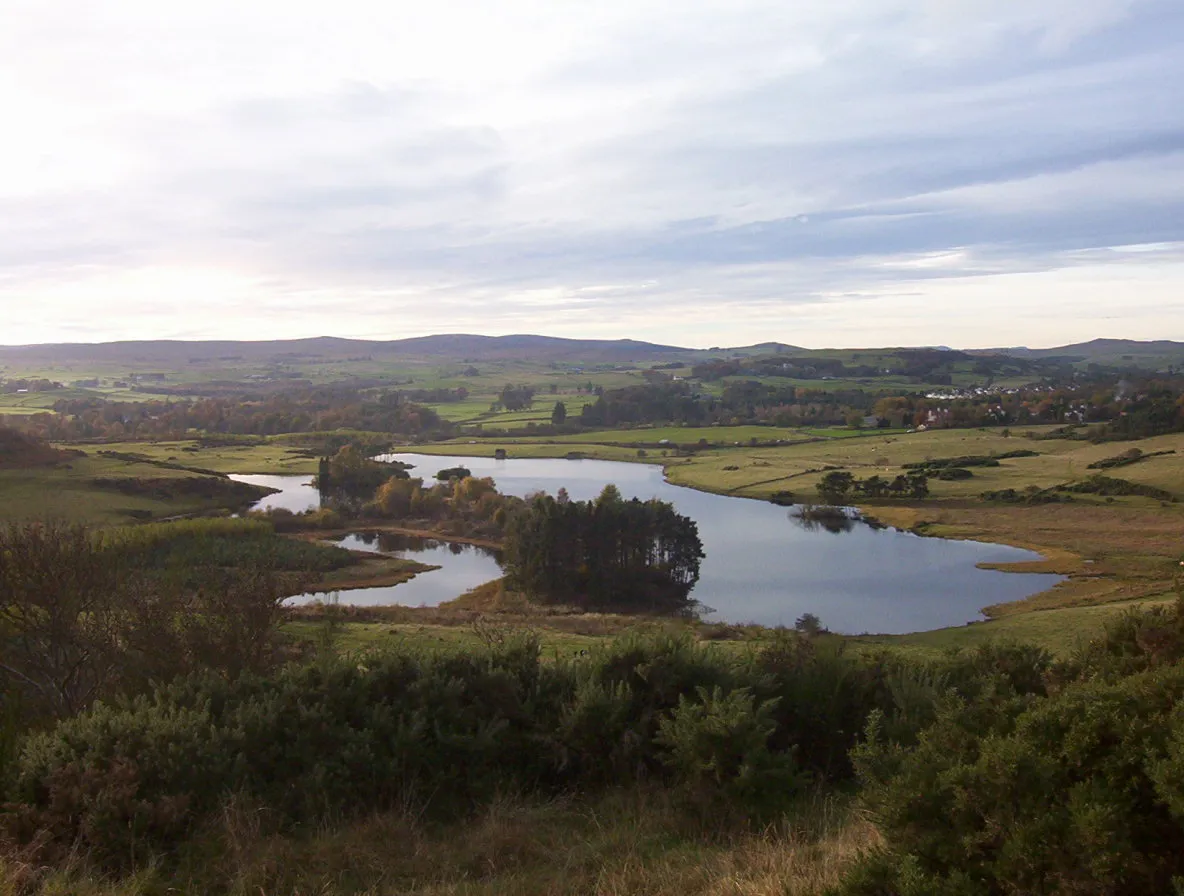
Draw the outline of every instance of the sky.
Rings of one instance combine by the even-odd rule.
[[[673,0],[201,1],[0,0],[0,344],[138,339],[393,338],[451,332],[635,339],[698,347],[777,341],[810,347],[892,345],[1051,346],[1097,338],[1184,339],[1184,4],[1177,0]]]

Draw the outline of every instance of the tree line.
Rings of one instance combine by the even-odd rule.
[[[675,512],[671,504],[657,500],[624,500],[616,487],[608,484],[595,501],[571,501],[564,496],[537,495],[509,517],[505,533],[505,568],[510,586],[546,601],[588,607],[626,607],[670,611],[690,608],[689,593],[697,581],[703,553],[696,522]]]
[[[54,412],[10,418],[8,424],[49,440],[173,438],[180,439],[191,433],[267,436],[286,433],[309,433],[348,429],[431,438],[446,437],[454,433],[456,427],[440,418],[434,410],[404,399],[397,391],[376,393],[328,387],[268,395],[257,400],[233,398],[128,402],[92,398],[68,399],[55,402]]]

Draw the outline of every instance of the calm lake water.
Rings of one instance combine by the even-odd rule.
[[[320,497],[319,491],[312,483],[314,478],[311,474],[305,475],[237,474],[232,474],[229,478],[233,480],[259,486],[278,489],[279,493],[270,495],[253,504],[251,510],[285,509],[297,513],[313,508],[319,507]]]
[[[976,569],[976,563],[1039,559],[1035,553],[1008,546],[930,538],[860,524],[841,534],[805,528],[791,516],[793,509],[755,500],[711,494],[665,483],[661,466],[588,460],[479,458],[396,454],[381,458],[414,464],[410,475],[430,480],[439,469],[463,464],[476,476],[492,476],[501,492],[521,496],[537,491],[555,492],[563,486],[574,500],[593,499],[608,482],[616,485],[625,498],[660,498],[697,522],[706,555],[692,597],[714,612],[704,614],[706,620],[791,626],[802,613],[812,612],[831,630],[848,633],[903,633],[961,624],[981,618],[980,608],[994,603],[1020,599],[1054,585],[1058,577]],[[427,581],[445,570],[426,573],[394,588],[355,590],[343,595],[344,602],[435,605],[481,582],[442,586],[427,594]],[[475,552],[436,554],[432,560],[408,547],[413,558],[451,568],[488,562],[486,581],[500,574],[492,557],[477,559]],[[317,505],[316,489],[281,505],[297,511]],[[308,482],[308,477],[234,477],[283,488],[277,481]],[[277,495],[261,502],[285,500],[287,496]]]
[[[367,606],[398,604],[417,606],[436,606],[503,574],[499,564],[500,551],[480,546],[391,533],[359,532],[337,542],[343,548],[387,554],[442,568],[419,574],[413,579],[400,585],[351,590],[340,595],[343,603]],[[294,603],[324,598],[322,594],[292,599]]]

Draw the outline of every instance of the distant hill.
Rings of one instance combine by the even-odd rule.
[[[266,362],[271,361],[384,359],[471,361],[520,360],[617,363],[690,359],[712,354],[741,355],[763,354],[790,350],[799,351],[796,347],[772,342],[752,346],[703,350],[624,339],[616,340],[574,339],[524,334],[491,337],[471,334],[445,334],[386,341],[359,340],[330,337],[268,341],[189,341],[171,340],[0,346],[0,362],[82,363],[95,362],[174,366],[183,362],[216,361]]]
[[[495,337],[464,334],[447,334],[387,341],[354,340],[331,337],[270,341],[133,341],[90,344],[80,343],[0,347],[0,360],[62,362],[154,363],[173,365],[182,361],[215,360],[260,361],[302,359],[346,360],[369,356],[374,358],[439,359],[483,361],[509,359],[564,360],[615,362],[666,359],[673,355],[692,353],[690,349],[630,340],[579,340],[529,335],[515,335]]]
[[[1100,338],[1087,342],[1044,349],[1032,349],[1025,347],[1001,348],[972,352],[976,354],[1001,354],[1015,357],[1044,360],[1062,360],[1069,363],[1084,364],[1090,363],[1118,367],[1136,367],[1155,370],[1163,369],[1169,366],[1184,366],[1184,343],[1169,340],[1145,341]]]
[[[32,365],[37,364],[101,363],[142,368],[149,364],[172,370],[187,363],[250,363],[359,360],[392,361],[480,362],[517,360],[582,363],[637,363],[712,358],[736,358],[775,354],[828,355],[834,351],[807,349],[779,342],[765,342],[749,346],[697,349],[632,340],[573,339],[525,334],[494,336],[467,334],[442,334],[387,341],[349,339],[330,337],[267,341],[184,341],[176,340],[0,346],[0,364]],[[1099,339],[1089,342],[1044,349],[1014,347],[968,351],[972,355],[1001,355],[1030,360],[1057,360],[1080,365],[1095,363],[1108,366],[1164,369],[1169,366],[1184,367],[1184,342]],[[901,350],[865,348],[858,351],[894,353]],[[957,354],[956,350],[941,345],[935,350]]]
[[[428,336],[371,344],[376,355],[479,360],[503,360],[522,359],[545,360],[628,361],[663,359],[693,351],[685,348],[626,339],[618,340],[582,340],[524,334],[495,337],[465,334]]]

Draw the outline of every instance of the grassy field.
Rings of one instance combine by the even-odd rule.
[[[466,421],[481,417],[489,413],[490,399],[467,399],[463,401],[430,404],[426,405],[436,412],[442,419],[452,422]]]
[[[33,414],[51,411],[55,403],[61,400],[67,400],[102,396],[90,390],[68,389],[41,392],[13,393],[0,393],[0,414]]]
[[[137,519],[158,518],[215,509],[224,506],[224,501],[189,496],[163,497],[153,493],[129,494],[94,484],[95,478],[110,479],[182,480],[195,478],[193,474],[142,463],[131,462],[89,453],[58,466],[17,469],[0,469],[0,522],[11,522],[31,519],[62,520],[98,525],[120,525]]]
[[[971,648],[987,643],[1012,640],[1039,644],[1057,657],[1066,658],[1078,648],[1103,632],[1106,625],[1120,614],[1136,608],[1147,608],[1168,603],[1174,597],[1158,596],[1151,599],[1047,610],[1037,610],[1009,615],[998,619],[961,626],[903,635],[856,636],[846,639],[859,649],[885,647],[914,654],[933,655],[962,648]]]
[[[1028,439],[1024,433],[1040,434],[1049,428],[1013,428],[1009,437],[1000,430],[942,430],[911,433],[874,431],[855,438],[746,450],[725,449],[699,452],[693,457],[672,462],[667,475],[671,482],[707,490],[763,498],[786,488],[812,498],[823,467],[841,467],[863,478],[875,474],[892,477],[900,473],[904,464],[957,456],[1001,454],[1020,449],[1036,451],[1038,456],[1002,460],[999,467],[974,467],[972,479],[957,481],[930,480],[931,495],[937,499],[972,499],[984,491],[1035,485],[1042,488],[1090,476],[1089,464],[1138,445],[1144,452],[1174,450],[1178,453],[1153,458],[1111,473],[1131,481],[1152,484],[1184,495],[1184,433],[1135,442],[1094,445],[1081,441]]]
[[[638,456],[638,449],[617,445],[530,442],[514,443],[503,440],[461,440],[446,442],[396,447],[393,451],[434,455],[456,456],[493,457],[499,448],[506,449],[509,458],[561,458],[575,453],[590,459],[657,463],[666,461],[658,451],[650,451],[644,456]]]
[[[601,444],[630,445],[641,444],[653,446],[664,440],[674,445],[697,444],[702,438],[711,443],[721,442],[729,445],[744,444],[755,438],[762,441],[789,440],[800,440],[813,437],[813,431],[795,428],[765,427],[761,426],[707,427],[648,426],[629,429],[608,429],[545,437],[546,442],[561,444]],[[528,437],[507,437],[504,441],[510,444],[524,444],[544,440]]]
[[[272,439],[255,444],[231,445],[212,447],[201,446],[197,440],[137,442],[103,444],[101,449],[143,455],[157,461],[171,461],[226,473],[255,474],[301,474],[317,472],[317,458],[308,456],[302,449],[291,446],[278,439]]]

